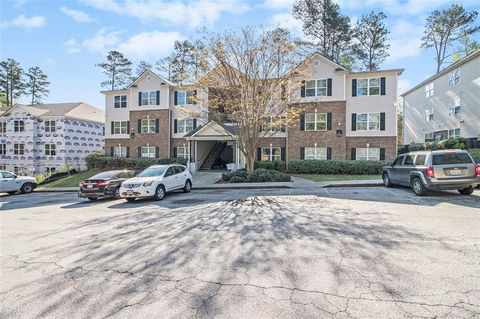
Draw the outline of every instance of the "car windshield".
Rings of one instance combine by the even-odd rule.
[[[166,168],[165,166],[161,166],[159,167],[151,167],[146,169],[139,174],[138,173],[138,177],[147,177],[160,176],[165,172]]]
[[[95,175],[89,178],[90,179],[109,179],[113,177],[118,172],[110,171],[106,171],[108,172],[103,172]]]
[[[438,165],[457,164],[465,164],[472,163],[472,161],[470,157],[467,153],[461,153],[451,153],[435,154],[434,153],[432,163],[433,161],[433,165]]]

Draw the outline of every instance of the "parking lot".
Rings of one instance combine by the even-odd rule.
[[[143,318],[147,317],[182,318],[480,318],[480,191],[469,197],[453,192],[436,193],[427,197],[416,197],[409,189],[372,187],[365,188],[281,189],[193,191],[189,194],[175,193],[158,202],[144,200],[129,204],[123,200],[100,200],[93,202],[78,199],[74,193],[41,193],[0,197],[1,267],[0,318]]]

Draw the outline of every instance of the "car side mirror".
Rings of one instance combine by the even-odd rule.
[[[13,175],[13,179],[16,179],[17,177],[17,175]]]

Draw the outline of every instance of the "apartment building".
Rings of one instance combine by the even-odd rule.
[[[450,138],[465,138],[469,147],[474,147],[474,144],[478,144],[477,139],[480,135],[480,50],[477,50],[438,73],[428,78],[401,95],[403,98],[404,144],[440,141]]]
[[[34,175],[53,172],[66,168],[85,169],[85,157],[92,152],[104,152],[104,112],[85,103],[74,103],[39,104],[30,106],[17,104],[3,112],[0,117],[0,170],[6,170],[25,175]]]
[[[265,134],[259,146],[257,159],[265,161],[299,159],[378,160],[390,160],[396,157],[397,138],[396,107],[398,76],[404,71],[400,69],[365,72],[353,72],[317,53],[304,60],[302,67],[303,74],[292,80],[298,88],[288,98],[288,107],[300,109],[300,116],[295,123],[277,131]],[[209,107],[209,95],[214,94],[214,90],[194,86],[177,86],[150,71],[146,71],[125,90],[104,91],[107,126],[105,140],[107,154],[124,157],[179,157],[187,159],[191,170],[210,169],[220,163],[244,168],[245,160],[237,145],[236,126],[228,120],[228,115],[220,116]]]

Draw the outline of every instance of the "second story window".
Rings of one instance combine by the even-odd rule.
[[[149,92],[139,92],[139,105],[143,106],[154,105],[158,105],[159,103],[157,96],[159,96],[159,91],[155,92],[156,91],[153,91]]]
[[[157,128],[156,121],[155,119],[142,119],[141,122],[141,133],[144,134],[152,134],[157,132]]]
[[[6,144],[0,144],[0,155],[6,155]]]
[[[434,92],[434,84],[433,82],[428,84],[425,87],[425,94],[426,98],[428,98],[432,96],[433,96]]]
[[[45,121],[44,124],[44,128],[46,133],[52,133],[56,131],[56,121],[52,120],[48,121]]]
[[[306,95],[307,97],[322,96],[327,96],[327,79],[321,79],[317,80],[307,80],[305,85]]]
[[[305,131],[323,131],[327,130],[327,113],[306,113],[305,116]]]
[[[460,138],[460,128],[458,128],[454,129],[448,130],[448,136],[449,140],[451,138]]]
[[[6,133],[6,122],[4,121],[0,121],[0,134],[2,133]]]
[[[460,112],[460,100],[461,99],[457,98],[449,102],[449,116],[454,116],[458,113]]]
[[[194,123],[193,119],[185,119],[181,120],[177,120],[177,133],[187,133],[193,130],[194,128]]]
[[[45,144],[45,155],[50,156],[55,156],[56,154],[56,145],[52,143],[48,144]]]
[[[357,82],[357,96],[376,95],[380,95],[380,78],[369,78],[367,79],[358,79]]]
[[[111,134],[115,135],[116,134],[128,134],[128,122],[126,121],[113,121],[112,123],[112,127]]]
[[[264,147],[262,148],[261,149],[261,161],[280,161],[281,159],[281,148],[279,147]]]
[[[356,117],[356,130],[361,131],[375,131],[380,130],[380,113],[358,113]]]
[[[114,96],[114,108],[126,108],[127,106],[127,95],[118,95]]]
[[[432,107],[431,109],[427,109],[423,112],[425,112],[425,118],[426,122],[432,121],[434,116],[434,111]]]
[[[25,122],[23,121],[17,120],[15,121],[14,122],[14,132],[24,132],[25,130]]]
[[[176,91],[176,96],[177,94],[176,101],[175,105],[186,105],[195,104],[195,91],[193,90],[179,90],[181,91]]]
[[[14,155],[24,155],[25,151],[25,148],[23,143],[15,143],[13,146],[14,151]]]
[[[450,73],[449,72],[448,81],[448,86],[451,87],[455,86],[459,83],[460,79],[460,70],[458,69],[454,71]]]

